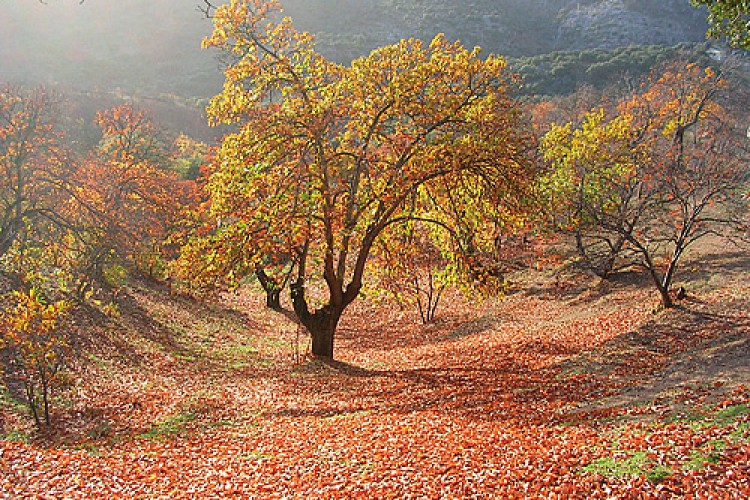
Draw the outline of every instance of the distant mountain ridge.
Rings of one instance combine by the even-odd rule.
[[[338,61],[345,62],[379,46],[392,43],[402,38],[415,37],[429,40],[438,32],[445,33],[449,39],[457,39],[467,46],[481,46],[485,51],[515,57],[536,55],[557,51],[592,49],[609,49],[633,45],[672,45],[682,42],[703,40],[707,26],[704,12],[691,6],[688,0],[467,0],[460,2],[448,0],[341,0],[334,2],[326,0],[285,0],[286,13],[297,21],[298,26],[317,34],[321,52]]]
[[[413,37],[431,40],[439,31],[467,46],[481,46],[485,53],[497,53],[512,57],[529,56],[559,51],[617,47],[633,45],[673,45],[681,42],[702,41],[707,27],[704,12],[691,6],[688,0],[466,0],[459,2],[452,0],[280,0],[298,27],[316,33],[320,52],[343,64],[380,46]],[[201,0],[129,0],[120,2],[93,0],[80,5],[77,0],[47,0],[46,5],[30,0],[17,0],[3,4],[0,20],[0,81],[39,83],[57,82],[85,90],[121,88],[126,91],[155,96],[165,93],[205,97],[219,90],[222,78],[216,58],[199,48],[201,39],[210,32],[210,22],[196,9]]]

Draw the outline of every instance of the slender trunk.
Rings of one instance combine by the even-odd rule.
[[[430,322],[434,321],[436,316],[436,312],[440,299],[446,286],[442,285],[438,287],[435,296],[430,312],[429,320]]]
[[[428,319],[423,306],[422,299],[422,292],[416,272],[413,278],[415,290],[416,300],[418,311],[423,324],[428,324]]]
[[[673,301],[669,293],[673,279],[674,273],[674,266],[676,263],[676,261],[671,261],[669,265],[667,270],[664,275],[661,282],[657,284],[661,297],[661,301],[664,308],[666,309],[674,307]]]
[[[275,289],[273,290],[266,290],[266,304],[269,309],[276,310],[281,310],[282,308],[280,302],[281,289]]]
[[[586,253],[581,232],[576,230],[575,234],[576,248],[579,255],[587,264],[588,262],[587,253]]]
[[[45,422],[48,427],[50,426],[49,398],[49,386],[47,378],[42,371],[42,392],[43,404],[44,416]]]
[[[22,219],[13,219],[4,227],[0,228],[0,257],[7,253],[13,245],[23,227]]]
[[[605,242],[608,247],[607,254],[598,259],[596,255],[592,256],[583,239],[583,235],[580,231],[576,231],[575,235],[576,247],[579,255],[589,269],[602,279],[608,279],[612,274],[620,254],[626,242],[626,238],[622,236],[618,236],[613,243],[606,239]]]
[[[618,257],[624,246],[626,240],[623,236],[618,236],[613,245],[608,256],[605,266],[604,270],[605,274],[603,277],[605,278],[609,277],[615,268],[615,265]]]
[[[30,411],[37,427],[37,428],[41,428],[41,421],[38,413],[37,406],[37,401],[35,395],[35,389],[33,381],[29,379],[24,381],[28,405]]]
[[[281,310],[280,297],[282,286],[273,278],[267,275],[262,266],[257,266],[255,272],[256,276],[263,289],[266,294],[266,303],[267,307],[273,310]]]
[[[671,275],[667,273],[664,277],[660,277],[658,272],[654,263],[648,254],[644,254],[644,265],[648,271],[660,295],[661,303],[666,310],[675,306],[669,294],[669,287],[671,283]]]
[[[659,285],[659,289],[661,300],[662,305],[665,309],[669,309],[674,307],[674,303],[669,293],[669,289]]]

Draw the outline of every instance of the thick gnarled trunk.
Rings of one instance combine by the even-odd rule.
[[[312,345],[312,354],[317,357],[328,358],[333,358],[333,348],[336,328],[346,305],[335,305],[329,304],[311,313],[308,308],[304,293],[304,284],[299,281],[291,284],[291,296],[295,314],[311,335]]]
[[[291,283],[290,292],[294,312],[301,324],[306,327],[311,336],[313,356],[332,359],[335,333],[340,319],[346,307],[354,301],[360,292],[362,284],[362,277],[369,252],[377,235],[382,227],[369,228],[359,249],[356,261],[353,267],[351,281],[345,286],[343,276],[346,270],[347,251],[340,251],[338,266],[334,267],[333,252],[329,252],[325,258],[325,281],[328,287],[328,303],[322,307],[311,312],[305,296],[305,276],[309,242],[305,243],[297,252],[297,280]],[[344,243],[344,249],[348,250],[348,243]]]
[[[315,321],[307,327],[310,332],[312,341],[312,353],[315,357],[333,359],[333,352],[335,332],[338,321],[328,317],[321,317],[319,321]],[[340,313],[337,315],[340,317]]]
[[[282,310],[280,301],[281,289],[274,289],[272,290],[266,290],[266,306],[270,309],[278,311]]]

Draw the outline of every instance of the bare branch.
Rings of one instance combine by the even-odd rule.
[[[203,5],[200,4],[196,7],[198,11],[202,13],[205,17],[209,19],[213,18],[213,13],[217,7],[209,0],[203,0]]]

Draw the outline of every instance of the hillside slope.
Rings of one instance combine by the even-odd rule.
[[[324,0],[285,0],[286,12],[303,28],[318,34],[322,52],[337,60],[344,61],[367,52],[373,48],[408,37],[416,37],[429,40],[437,33],[442,32],[450,39],[458,39],[468,46],[481,46],[485,51],[516,57],[560,51],[620,47],[632,45],[673,45],[681,42],[703,40],[707,25],[702,11],[692,8],[687,0],[591,0],[585,1],[563,0],[469,0],[465,2],[422,0],[376,0],[369,2],[358,0],[344,0],[333,4]]]
[[[719,248],[689,256],[679,277],[690,293],[677,310],[655,313],[647,276],[628,273],[602,283],[568,265],[516,272],[507,297],[481,301],[449,297],[433,326],[420,326],[415,313],[362,300],[354,303],[341,322],[337,344],[338,362],[325,363],[304,357],[306,341],[286,315],[264,309],[262,295],[250,287],[225,296],[221,305],[198,304],[135,281],[121,291],[118,314],[78,322],[85,331],[76,344],[80,357],[71,371],[67,390],[57,394],[53,430],[41,435],[24,428],[21,410],[5,401],[0,412],[0,498],[390,498],[515,498],[521,493],[532,498],[631,498],[634,491],[645,498],[746,498],[750,490],[750,374],[746,367],[750,334],[748,254]]]

